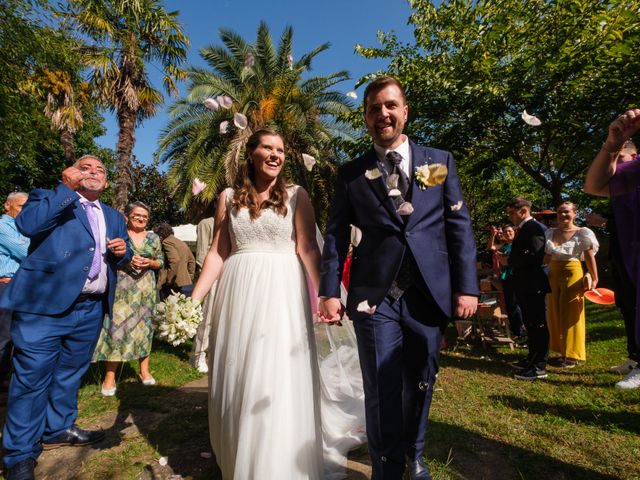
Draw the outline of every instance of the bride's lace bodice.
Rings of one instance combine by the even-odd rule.
[[[232,207],[234,190],[230,188],[225,190],[231,245],[231,254],[247,252],[271,252],[296,253],[294,215],[297,197],[298,186],[287,187],[288,199],[286,200],[287,214],[283,217],[271,209],[263,209],[259,217],[253,221],[250,217],[248,209],[243,208],[238,211]]]

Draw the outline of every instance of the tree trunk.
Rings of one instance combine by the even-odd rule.
[[[557,180],[552,182],[549,190],[552,196],[553,208],[555,209],[563,202],[562,195],[562,183]]]
[[[67,166],[72,166],[76,160],[74,140],[74,134],[67,129],[62,129],[60,133],[60,140],[63,147],[64,152],[65,162]]]
[[[135,112],[128,109],[124,109],[117,112],[119,128],[119,133],[117,147],[117,161],[116,165],[117,169],[114,208],[123,213],[128,201],[128,195],[133,186],[131,170],[132,151],[135,143],[135,121],[136,117]]]

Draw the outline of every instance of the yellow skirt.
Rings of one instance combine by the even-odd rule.
[[[549,278],[552,292],[547,295],[547,319],[550,338],[550,349],[567,358],[582,361],[586,360],[586,354],[585,335],[586,327],[584,307],[583,284],[583,271],[581,263],[577,261],[561,261],[553,260],[550,265]]]

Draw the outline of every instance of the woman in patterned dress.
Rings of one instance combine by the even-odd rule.
[[[140,367],[140,380],[145,385],[154,385],[155,381],[149,370],[149,357],[153,334],[152,323],[154,311],[158,299],[156,287],[155,271],[163,267],[163,255],[160,239],[154,232],[145,230],[149,222],[150,208],[141,202],[132,202],[125,209],[130,246],[134,254],[131,263],[122,270],[118,271],[118,275],[112,319],[106,316],[102,331],[94,355],[94,361],[106,361],[106,373],[101,392],[105,396],[114,396],[116,391],[115,372],[120,362],[138,359]]]

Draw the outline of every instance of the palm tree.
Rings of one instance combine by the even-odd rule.
[[[176,81],[186,78],[186,73],[178,67],[185,61],[189,41],[182,31],[181,25],[177,18],[178,12],[167,12],[158,0],[69,0],[70,10],[66,13],[80,30],[96,43],[85,48],[85,59],[91,70],[90,81],[101,105],[116,114],[119,127],[119,135],[116,149],[117,157],[117,175],[114,207],[122,211],[126,205],[132,185],[131,172],[132,151],[135,143],[135,127],[145,119],[153,116],[163,101],[163,95],[151,85],[146,69],[147,62],[157,62],[163,74],[163,86],[168,94],[177,94]]]
[[[329,48],[329,44],[324,44],[294,61],[292,51],[292,27],[285,28],[278,46],[274,44],[267,26],[263,21],[259,26],[255,43],[249,43],[231,30],[221,29],[220,37],[224,46],[210,46],[201,50],[200,54],[210,68],[187,68],[190,84],[188,94],[170,108],[172,119],[161,135],[159,154],[161,161],[170,165],[168,176],[181,207],[201,210],[209,204],[224,186],[233,183],[247,138],[259,128],[270,127],[280,132],[284,138],[288,161],[285,168],[289,179],[304,186],[310,193],[318,211],[325,211],[332,187],[330,179],[335,168],[335,152],[332,148],[335,138],[348,137],[346,126],[336,119],[352,109],[351,101],[342,93],[330,89],[350,77],[343,71],[320,77],[303,77],[311,68],[312,58]],[[205,190],[194,199],[190,188],[195,177],[205,182]],[[305,168],[302,154],[310,155],[319,160],[310,174]]]
[[[74,85],[67,71],[52,71],[45,69],[40,82],[40,87],[46,91],[46,103],[44,113],[51,120],[52,128],[60,132],[60,140],[63,147],[66,165],[72,165],[75,161],[75,133],[82,127],[84,122],[82,112],[89,99],[88,92],[88,86],[85,82]]]

